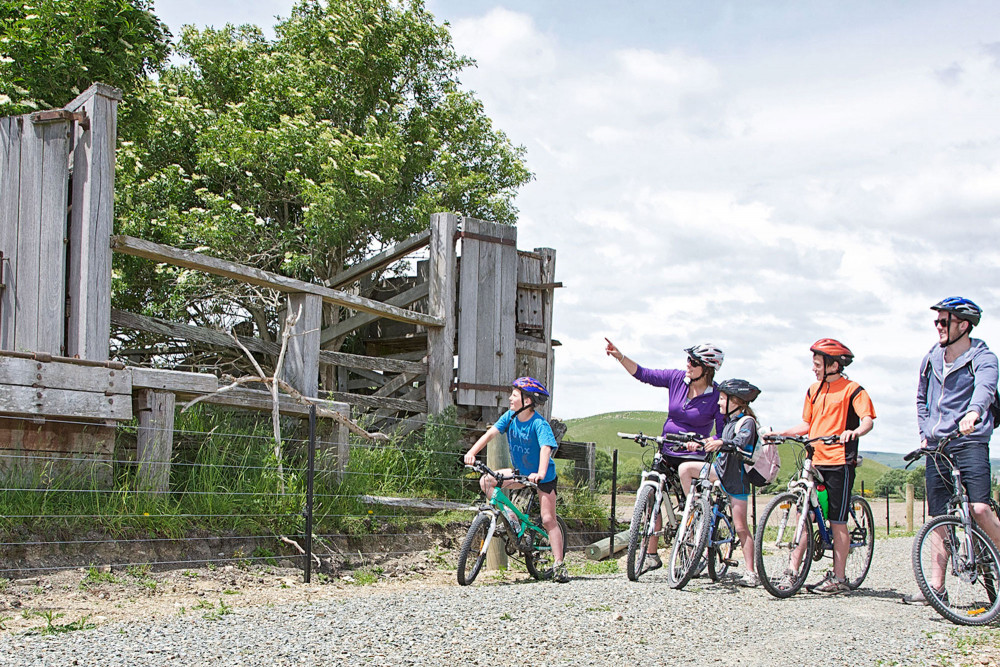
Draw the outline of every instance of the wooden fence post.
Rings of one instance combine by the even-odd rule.
[[[487,466],[494,470],[510,467],[509,451],[506,436],[501,434],[487,444]],[[491,570],[505,569],[508,564],[507,555],[501,540],[492,540],[487,551],[486,569]]]
[[[107,360],[109,351],[111,304],[111,255],[110,241],[114,218],[115,153],[117,140],[117,104],[122,98],[121,91],[103,84],[94,84],[66,106],[70,111],[86,113],[87,127],[77,122],[73,155],[72,209],[70,216],[68,258],[68,318],[66,324],[66,356],[95,360]]]
[[[169,489],[169,480],[175,410],[175,395],[171,392],[146,390],[138,392],[135,409],[138,414],[137,459],[139,465],[137,476],[139,488],[154,493],[166,493]]]
[[[457,229],[457,218],[454,214],[440,213],[431,216],[431,232],[429,248],[429,283],[428,304],[429,314],[444,320],[443,326],[428,326],[428,369],[426,387],[426,398],[429,414],[439,414],[446,408],[453,405],[452,386],[454,378],[455,332],[455,306],[457,295],[455,237]]]
[[[319,357],[323,302],[320,296],[311,294],[291,293],[288,297],[288,313],[293,317],[302,310],[300,317],[292,328],[285,357],[282,375],[285,380],[305,396],[316,397],[318,393]]]
[[[914,485],[911,483],[905,483],[905,490],[906,514],[906,528],[907,532],[913,532],[914,526]]]
[[[545,369],[545,381],[550,392],[553,392],[554,380],[554,357],[552,345],[552,330],[554,295],[554,286],[542,290],[543,331],[542,338],[546,350]],[[556,250],[549,248],[535,248],[534,252],[542,256],[540,280],[543,285],[549,286],[555,284],[555,270]],[[547,402],[540,411],[547,420],[551,418],[552,402]]]

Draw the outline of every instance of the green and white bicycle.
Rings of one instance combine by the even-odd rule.
[[[542,526],[535,490],[538,486],[516,470],[511,475],[502,475],[479,461],[472,465],[465,466],[482,474],[490,475],[497,481],[497,485],[473,521],[459,551],[457,578],[460,585],[471,585],[484,565],[488,548],[493,539],[500,539],[508,556],[520,555],[530,575],[537,580],[551,579],[553,572],[554,559],[548,534]],[[522,484],[527,488],[514,491],[515,499],[510,498],[501,488],[503,481],[511,480]],[[562,518],[556,517],[565,542],[568,531]],[[527,496],[526,502],[518,502],[523,495]],[[518,504],[525,504],[523,512]]]

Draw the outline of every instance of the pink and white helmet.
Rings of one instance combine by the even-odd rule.
[[[708,343],[704,343],[685,349],[685,352],[693,359],[702,365],[717,370],[720,368],[724,359],[724,354],[722,350],[713,344]]]

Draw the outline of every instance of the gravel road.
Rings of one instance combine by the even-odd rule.
[[[520,572],[503,582],[485,572],[472,588],[423,580],[394,590],[371,589],[370,593],[304,604],[233,608],[233,612],[211,621],[195,614],[156,619],[108,623],[96,629],[46,636],[13,635],[0,639],[0,665],[99,665],[103,667],[147,665],[516,665],[631,665],[640,664],[805,665],[939,664],[942,656],[955,654],[955,646],[991,640],[996,631],[958,628],[942,620],[932,609],[899,604],[899,594],[915,588],[909,564],[910,537],[877,541],[872,570],[860,591],[831,598],[802,593],[788,600],[775,600],[762,589],[738,589],[734,583],[694,579],[683,591],[670,590],[662,570],[648,574],[638,583],[628,582],[624,575],[578,575],[568,584],[532,583]],[[809,580],[818,579],[830,561],[816,563]]]

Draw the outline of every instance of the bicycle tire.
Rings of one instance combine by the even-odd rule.
[[[874,523],[872,510],[868,502],[858,494],[851,497],[851,508],[847,524],[850,531],[850,549],[845,564],[845,573],[847,580],[847,585],[853,590],[858,588],[863,583],[870,569],[874,550]]]
[[[686,523],[683,518],[674,540],[668,570],[668,577],[671,587],[677,589],[683,588],[694,575],[700,563],[711,528],[709,499],[703,496],[694,501]]]
[[[491,512],[480,512],[473,521],[461,546],[459,553],[457,575],[459,585],[465,586],[472,584],[480,572],[485,561],[488,544],[487,537],[491,521]]]
[[[535,534],[531,550],[524,554],[525,564],[530,575],[537,580],[546,580],[552,578],[553,572],[554,558],[548,536],[542,538]],[[568,529],[562,518],[557,516],[557,521],[563,536],[564,555],[568,537]],[[542,526],[540,517],[532,517],[532,521],[537,525]]]
[[[933,518],[923,526],[915,539],[911,559],[917,584],[928,603],[942,616],[956,624],[974,626],[986,625],[994,621],[1000,613],[1000,598],[997,594],[997,587],[1000,580],[1000,553],[986,534],[976,525],[972,523],[969,536],[960,518],[954,515],[943,515]],[[933,589],[930,580],[936,559],[934,541],[938,538],[947,555],[944,574],[943,593]],[[967,536],[978,561],[974,569],[968,567]]]
[[[711,540],[709,544],[708,569],[709,576],[712,581],[719,581],[728,572],[729,564],[736,546],[736,537],[731,517],[731,511],[728,503],[719,517],[717,517],[711,536]]]
[[[655,489],[650,486],[645,486],[640,489],[637,497],[631,521],[627,557],[627,578],[632,581],[637,581],[642,573],[650,538],[649,528],[653,521],[655,506]]]
[[[812,518],[808,513],[808,498],[804,492],[786,492],[778,495],[766,506],[756,528],[754,540],[754,555],[757,574],[762,585],[773,597],[788,598],[799,591],[807,578],[813,559],[814,547]],[[806,516],[800,543],[794,543],[799,518],[803,512],[804,507]],[[793,554],[799,550],[799,568],[792,568]],[[785,571],[791,572],[786,578]]]

